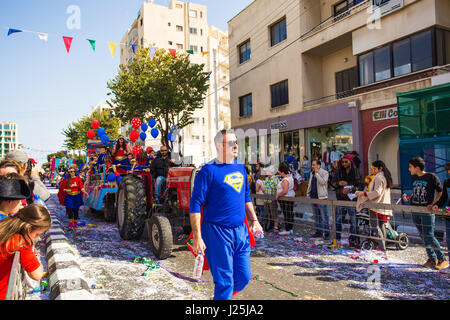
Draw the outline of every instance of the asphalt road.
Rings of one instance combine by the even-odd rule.
[[[404,251],[389,250],[387,260],[377,252],[356,252],[352,250],[332,250],[320,245],[317,239],[311,239],[312,231],[302,227],[295,230],[295,235],[283,237],[268,233],[264,239],[258,239],[251,256],[252,279],[244,291],[235,296],[235,300],[308,300],[312,299],[355,300],[402,299],[450,299],[450,284],[448,274],[420,266],[426,261],[425,250],[416,244]],[[82,210],[80,221],[86,221],[86,226],[79,227],[76,232],[65,230],[70,243],[79,252],[78,261],[87,280],[90,285],[102,286],[102,289],[92,289],[95,298],[101,300],[207,300],[212,299],[214,288],[210,271],[204,274],[202,283],[193,282],[185,277],[191,277],[194,266],[194,258],[185,245],[185,238],[180,238],[176,243],[171,257],[163,261],[158,261],[153,254],[146,238],[139,241],[123,241],[118,233],[116,224],[105,222],[100,214]],[[55,189],[49,202],[65,226],[69,223],[64,208],[58,205]],[[149,268],[134,258],[145,257],[157,262],[162,267],[150,271],[148,275],[142,275]],[[369,276],[375,279],[376,286],[370,286],[367,282]]]

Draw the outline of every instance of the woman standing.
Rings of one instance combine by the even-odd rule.
[[[293,221],[294,223],[293,214],[293,202],[283,200],[279,200],[280,197],[295,197],[294,184],[293,178],[290,174],[289,168],[286,163],[282,163],[279,167],[278,174],[282,179],[282,180],[278,185],[276,197],[280,204],[281,209],[283,213],[285,222],[285,231],[278,233],[281,235],[293,235]]]
[[[308,157],[305,155],[303,158],[302,166],[303,178],[304,181],[309,181],[310,176],[311,172],[311,164]]]
[[[372,163],[372,173],[375,175],[370,183],[367,191],[361,192],[359,191],[354,194],[358,197],[357,206],[357,210],[361,212],[363,203],[378,203],[391,204],[390,192],[392,187],[392,179],[390,171],[386,167],[383,161],[378,160]],[[385,240],[387,236],[386,233],[386,228],[385,224],[388,223],[389,218],[392,217],[392,210],[378,209],[370,209],[370,222],[371,228],[376,234],[378,245],[382,251],[386,254],[386,247]]]
[[[77,229],[78,220],[79,216],[79,208],[84,204],[83,202],[82,193],[88,195],[83,186],[83,183],[80,177],[76,176],[77,169],[77,165],[71,165],[68,170],[69,176],[61,183],[60,193],[62,189],[65,194],[64,203],[60,203],[66,207],[69,218],[69,229]]]

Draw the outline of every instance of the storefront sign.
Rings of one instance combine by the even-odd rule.
[[[389,108],[391,109],[387,109],[375,111],[373,113],[373,121],[379,121],[383,120],[394,119],[398,118],[398,113],[397,108]]]
[[[283,129],[287,129],[288,127],[288,122],[286,121],[279,121],[281,122],[271,124],[271,126],[270,126],[272,130]]]
[[[382,17],[394,12],[402,8],[403,6],[403,0],[372,0],[372,12],[379,9]]]

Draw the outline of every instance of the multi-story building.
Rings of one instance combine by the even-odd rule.
[[[16,123],[6,122],[0,122],[0,159],[4,159],[8,152],[15,150],[19,148],[18,137],[18,126]]]
[[[282,1],[256,0],[229,22],[232,127],[246,130],[279,128],[280,132],[280,161],[290,154],[300,159],[306,154],[310,159],[325,152],[327,147],[335,146],[342,153],[358,152],[364,164],[363,172],[368,173],[369,162],[379,159],[383,160],[392,172],[394,184],[399,185],[398,129],[396,93],[429,87],[434,77],[449,72],[450,56],[450,0],[388,0],[384,1],[366,0],[289,0]],[[271,151],[270,145],[262,153]]]
[[[207,24],[207,6],[172,0],[168,6],[157,5],[150,1],[143,3],[137,18],[122,39],[122,44],[131,44],[147,47],[156,47],[160,49],[175,49],[179,52],[185,53],[189,50],[193,51],[190,57],[192,63],[205,64],[205,71],[211,72],[210,87],[205,100],[204,107],[195,111],[193,117],[194,123],[182,130],[182,153],[189,161],[197,166],[207,161],[215,156],[213,139],[217,130],[230,127],[230,109],[229,90],[226,85],[229,80],[228,49],[228,34]],[[136,47],[121,45],[121,65],[130,63],[137,49]],[[157,149],[160,145],[160,138],[154,139],[149,137],[145,143]],[[214,88],[217,88],[217,99],[218,129],[216,124],[216,97]],[[214,58],[216,62],[214,70]],[[216,78],[216,85],[213,83]]]

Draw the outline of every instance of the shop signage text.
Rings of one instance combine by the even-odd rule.
[[[387,109],[375,111],[373,113],[373,121],[378,121],[392,119],[398,118],[398,113],[397,108],[389,108],[391,109]]]
[[[403,6],[403,0],[372,0],[372,10],[374,11],[378,9],[380,9],[380,11],[381,17],[385,16],[398,10],[402,8]]]
[[[273,130],[282,129],[287,129],[288,127],[288,122],[286,121],[282,121],[275,123],[271,124],[270,128]]]

